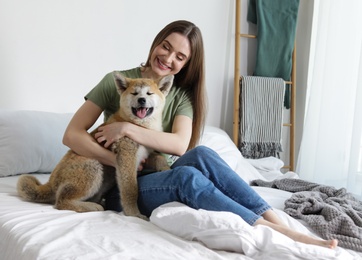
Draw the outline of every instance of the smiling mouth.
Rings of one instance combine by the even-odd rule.
[[[157,61],[160,67],[161,65],[162,69],[165,69],[163,70],[167,69],[171,70],[171,67],[170,67],[165,64],[158,58]]]
[[[148,116],[152,114],[153,110],[153,107],[140,107],[136,108],[132,107],[132,113],[136,116],[141,119],[143,119]]]

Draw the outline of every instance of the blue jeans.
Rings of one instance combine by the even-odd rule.
[[[153,210],[159,206],[166,203],[175,201],[183,203],[195,209],[202,209],[214,211],[226,211],[235,213],[251,225],[266,211],[271,208],[245,181],[238,176],[216,152],[204,146],[199,146],[186,153],[181,157],[172,165],[170,170],[150,174],[138,177],[139,192],[138,205],[142,215],[150,216]],[[116,187],[106,195],[106,209],[118,211],[122,210],[120,204],[118,187]]]

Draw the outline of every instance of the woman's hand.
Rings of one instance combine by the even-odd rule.
[[[99,144],[100,143],[105,142],[104,147],[107,148],[113,143],[117,140],[125,136],[127,131],[129,128],[131,124],[127,122],[116,122],[102,126],[98,128],[98,132],[95,134],[95,138]]]
[[[102,126],[98,128],[98,132],[94,135],[98,143],[100,143],[105,142],[104,147],[107,148],[113,143],[117,140],[125,136],[126,130],[129,127],[130,123],[126,122],[115,122],[110,124]],[[143,167],[143,165],[146,161],[146,159],[142,159],[139,166],[138,167],[137,171],[142,171]]]

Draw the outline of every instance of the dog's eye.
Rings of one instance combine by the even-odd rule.
[[[139,94],[136,92],[132,92],[134,93],[130,93],[135,96]]]
[[[147,95],[153,95],[155,93],[147,92]]]

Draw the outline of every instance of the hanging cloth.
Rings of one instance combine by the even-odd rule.
[[[249,0],[247,20],[257,25],[257,44],[256,63],[254,72],[254,76],[260,76],[281,78],[290,82],[292,66],[292,55],[294,47],[298,11],[299,7],[299,0]],[[290,107],[290,86],[286,86],[286,91],[285,95],[284,106],[289,109]]]
[[[283,110],[283,104],[285,88],[285,83],[283,79],[279,78],[244,76],[240,82],[240,135],[239,148],[242,154],[246,158],[250,158],[255,159],[272,156],[279,157],[279,153],[282,152],[282,132]]]

